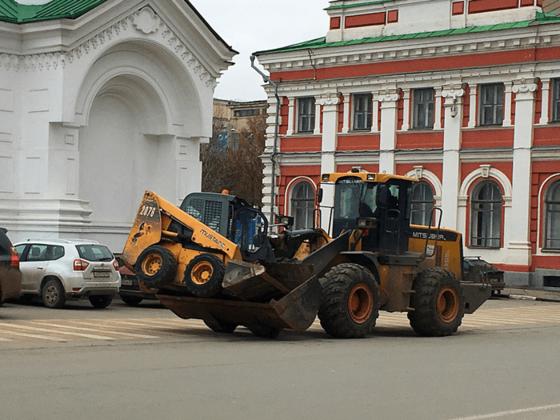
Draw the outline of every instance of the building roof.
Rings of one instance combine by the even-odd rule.
[[[53,0],[45,4],[39,5],[27,5],[21,4],[13,0],[0,0],[0,21],[19,24],[61,19],[75,19],[85,14],[91,10],[106,2],[108,0]],[[190,0],[185,0],[189,7],[194,11],[197,16],[218,40],[232,52],[237,53],[213,28],[193,5]]]
[[[512,29],[529,27],[535,25],[550,23],[560,23],[560,17],[551,14],[539,13],[536,18],[532,20],[521,21],[509,23],[504,23],[491,25],[473,26],[461,28],[404,34],[369,37],[349,40],[345,41],[327,42],[325,37],[318,38],[311,40],[275,49],[256,52],[255,55],[259,55],[277,53],[282,53],[302,50],[317,49],[333,47],[341,47],[355,45],[380,43],[381,42],[397,41],[413,39],[420,39],[468,34],[473,33],[489,32]]]
[[[41,5],[25,5],[17,3],[15,0],[0,0],[0,21],[15,23],[27,23],[34,22],[57,19],[75,19],[93,9],[107,0],[54,0],[48,3]]]

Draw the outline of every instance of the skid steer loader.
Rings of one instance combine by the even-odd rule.
[[[181,210],[161,200],[147,213],[162,221],[150,225],[152,239],[141,243],[134,252],[134,238],[146,229],[142,206],[124,253],[141,271],[149,250],[161,247],[171,250],[168,260],[178,266],[174,282],[146,283],[156,287],[160,301],[180,317],[202,319],[212,329],[219,332],[233,332],[238,325],[246,325],[256,336],[275,337],[284,328],[302,331],[308,329],[318,315],[322,326],[330,336],[342,338],[357,338],[367,336],[374,327],[380,310],[392,312],[407,312],[412,328],[421,336],[445,336],[456,332],[465,313],[472,313],[491,296],[491,286],[478,281],[464,281],[462,270],[462,237],[460,233],[437,226],[416,226],[410,224],[410,195],[415,179],[411,178],[353,170],[347,173],[324,174],[321,182],[335,187],[335,203],[331,216],[332,239],[322,230],[287,231],[278,235],[266,236],[268,222],[258,210],[252,209],[261,227],[258,235],[252,235],[256,230],[243,222],[233,233],[231,226],[239,224],[234,211],[229,213],[223,235],[217,232],[219,224],[212,225],[211,221],[200,216],[184,216],[190,207],[184,203]],[[223,276],[220,286],[213,289],[214,295],[201,296],[185,285],[193,271],[192,262],[200,258],[207,261],[209,255],[222,261],[219,274]],[[253,249],[236,240],[236,236],[253,238]],[[202,284],[209,275],[199,278]]]

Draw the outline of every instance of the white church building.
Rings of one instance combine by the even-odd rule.
[[[0,226],[7,228],[14,241],[30,238],[86,238],[103,241],[115,251],[121,250],[143,192],[147,189],[154,190],[171,200],[180,201],[187,193],[200,189],[201,180],[200,145],[212,136],[212,101],[217,79],[229,65],[236,52],[225,43],[187,0],[0,0]]]

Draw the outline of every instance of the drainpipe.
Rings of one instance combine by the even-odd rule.
[[[277,158],[278,153],[279,127],[279,121],[281,109],[281,101],[278,92],[279,85],[270,79],[270,77],[260,70],[255,64],[256,56],[252,54],[250,58],[252,68],[260,75],[265,83],[274,87],[275,96],[277,103],[275,119],[275,125],[273,149],[271,156],[272,170],[271,199],[271,205],[269,225],[271,228],[275,223],[275,215],[274,211],[275,205],[275,196],[276,192],[275,190]]]

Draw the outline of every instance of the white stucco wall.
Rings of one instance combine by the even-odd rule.
[[[146,189],[153,189],[172,201],[179,201],[188,193],[200,189],[201,177],[199,146],[211,136],[213,91],[220,73],[227,68],[234,52],[216,38],[184,1],[172,0],[167,2],[132,0],[105,3],[77,20],[44,22],[22,25],[0,23],[0,225],[8,228],[14,241],[30,238],[91,238],[107,243],[116,252],[122,248],[141,196]]]

